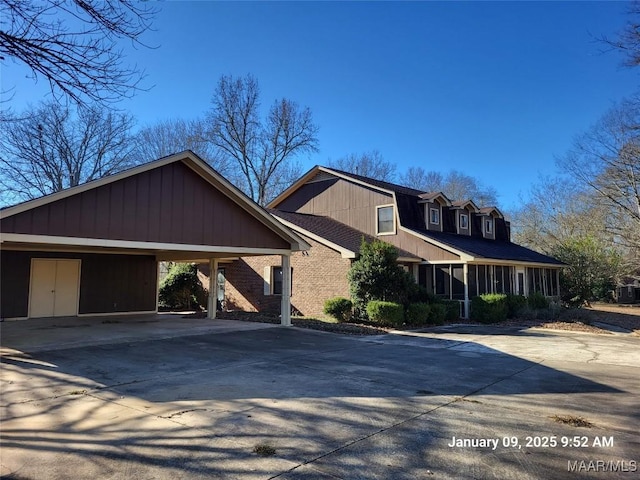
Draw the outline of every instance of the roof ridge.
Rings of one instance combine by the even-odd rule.
[[[383,185],[389,186],[389,190],[397,191],[400,193],[407,194],[406,192],[412,192],[409,194],[417,196],[423,193],[427,193],[421,190],[399,184],[362,175],[338,169],[337,168],[321,166],[323,168],[340,174],[345,175],[372,185],[381,188],[387,188]],[[404,192],[397,190],[406,190]]]

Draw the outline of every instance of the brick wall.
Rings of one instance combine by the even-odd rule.
[[[349,297],[347,274],[352,260],[343,258],[340,254],[309,238],[305,238],[312,248],[306,252],[295,252],[290,259],[293,272],[293,280],[291,302],[292,307],[305,316],[322,316],[325,300],[336,296]],[[262,257],[246,257],[224,265],[226,280],[225,300],[227,309],[280,313],[281,295],[264,295],[264,269],[269,266],[281,266],[281,256],[264,256]]]

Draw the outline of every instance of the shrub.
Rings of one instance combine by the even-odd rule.
[[[547,298],[543,294],[539,292],[534,292],[529,295],[527,301],[530,308],[535,309],[545,309],[549,307],[549,302]]]
[[[174,263],[170,265],[167,275],[161,283],[159,289],[159,301],[161,306],[174,310],[190,310],[206,306],[207,300],[207,296],[197,276],[197,265],[190,263]]]
[[[422,303],[431,304],[439,302],[439,298],[434,294],[428,291],[425,286],[419,285],[414,283],[412,288],[410,290],[409,297],[408,299],[410,303]]]
[[[372,300],[367,305],[366,310],[371,322],[387,326],[400,326],[403,324],[404,316],[404,308],[400,303]]]
[[[514,318],[518,316],[522,311],[528,305],[527,298],[521,295],[513,294],[509,294],[506,296],[507,312],[507,318]]]
[[[429,304],[425,303],[413,303],[408,306],[406,314],[406,320],[408,324],[413,325],[421,325],[427,323],[429,318],[431,308]]]
[[[354,303],[356,314],[361,315],[370,301],[374,300],[406,303],[410,294],[414,288],[415,282],[412,275],[400,268],[397,263],[398,255],[397,249],[392,245],[378,240],[368,243],[363,240],[360,249],[360,256],[352,265],[348,273],[348,279],[350,287],[350,293]]]
[[[442,300],[441,302],[445,307],[446,311],[445,316],[445,321],[454,321],[460,319],[460,302],[456,300]]]
[[[429,323],[435,325],[443,325],[447,316],[447,308],[444,304],[440,303],[435,303],[430,306]]]
[[[485,294],[472,298],[471,311],[471,318],[482,323],[495,323],[503,321],[507,319],[507,303],[505,294]]]
[[[340,322],[347,322],[351,318],[353,305],[350,299],[340,297],[335,297],[325,301],[324,306],[324,313],[334,318]]]

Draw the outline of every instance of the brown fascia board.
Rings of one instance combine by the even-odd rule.
[[[451,206],[452,202],[446,196],[443,192],[427,192],[417,196],[420,198],[419,203],[423,203],[430,202],[434,201],[440,198],[444,201],[443,206]]]
[[[273,219],[267,212],[221,175],[191,150],[186,150],[181,152],[139,165],[115,174],[28,201],[0,210],[0,219],[5,218],[90,190],[175,162],[181,161],[213,186],[220,189],[237,204],[259,221],[291,243],[292,250],[304,250],[311,248],[309,244],[297,234]]]
[[[304,174],[290,186],[280,193],[277,197],[267,204],[266,208],[271,209],[277,209],[277,205],[279,204],[287,198],[293,193],[297,190],[320,171],[321,171],[321,167],[317,164]]]
[[[472,210],[474,213],[478,213],[481,209],[470,199],[468,200],[453,202],[452,201],[451,207],[455,209],[464,209],[469,206],[470,206]]]
[[[495,212],[498,217],[501,218],[505,218],[501,211],[496,207],[495,206],[491,206],[489,207],[485,207],[479,208],[477,213],[481,215],[486,215],[488,216]]]
[[[277,209],[278,205],[311,179],[319,172],[324,172],[347,181],[374,189],[390,195],[394,194],[394,190],[387,189],[382,187],[351,176],[347,173],[343,173],[324,166],[316,165],[286,189],[266,206],[270,209]]]

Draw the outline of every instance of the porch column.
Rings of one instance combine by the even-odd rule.
[[[290,255],[282,255],[281,258],[282,276],[283,274],[282,285],[281,314],[281,325],[286,326],[291,326],[291,280]]]
[[[470,308],[469,293],[468,264],[464,262],[463,267],[464,291],[464,317],[462,318],[468,319],[470,316]]]
[[[559,298],[561,296],[560,281],[560,269],[556,269],[556,287],[557,292],[556,293]]]
[[[217,300],[218,280],[217,282],[218,259],[212,257],[209,261],[209,267],[210,271],[209,278],[209,287],[208,304],[207,315],[209,319],[215,319],[217,310]]]

